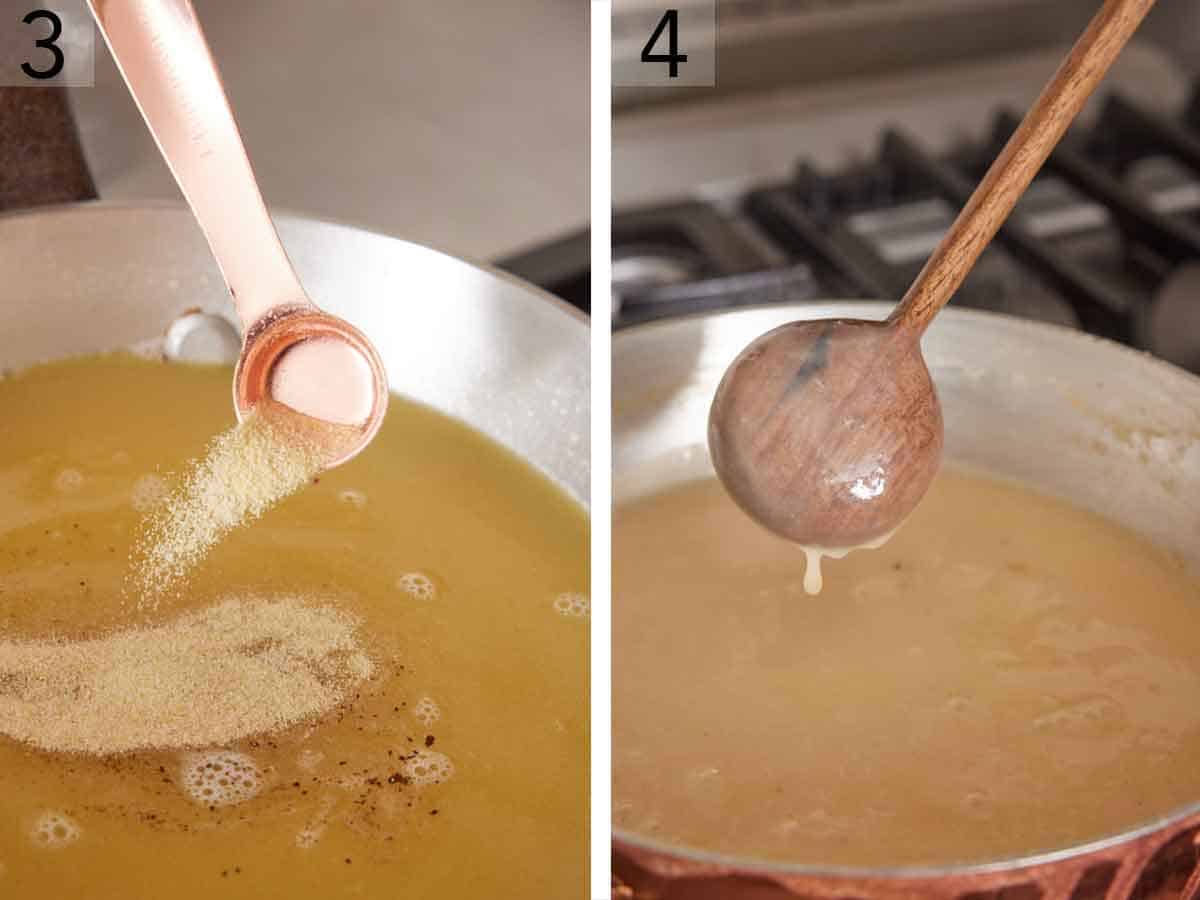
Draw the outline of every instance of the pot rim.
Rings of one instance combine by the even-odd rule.
[[[284,206],[268,205],[268,211],[277,229],[279,222],[299,222],[322,225],[357,233],[379,236],[428,250],[474,267],[511,284],[519,286],[534,294],[586,328],[590,325],[590,318],[575,306],[540,287],[490,263],[424,243],[387,231],[369,228],[344,218],[310,214]],[[38,207],[0,211],[0,229],[10,220],[39,217],[49,219],[62,215],[70,216],[139,213],[174,213],[195,220],[186,203],[163,199],[148,198],[141,202],[108,202],[101,200],[62,203]]]
[[[635,857],[654,856],[684,861],[704,869],[775,878],[798,877],[867,880],[882,879],[924,881],[934,878],[1012,873],[1087,856],[1103,855],[1200,817],[1200,798],[1155,818],[1116,833],[1055,849],[1000,859],[937,865],[909,865],[871,867],[789,862],[704,850],[645,837],[629,830],[612,827],[612,843],[614,850],[631,852]],[[973,327],[1007,330],[1007,335],[1019,338],[1022,332],[1051,334],[1066,347],[1087,345],[1127,359],[1131,363],[1150,367],[1156,375],[1195,392],[1196,408],[1200,413],[1200,377],[1151,354],[1066,325],[1042,322],[996,312],[951,307],[943,310],[930,328],[936,329],[940,320],[962,321]],[[699,313],[656,320],[618,329],[613,335],[613,350],[639,336],[737,318],[747,318],[766,313],[786,314],[795,320],[828,317],[883,319],[894,307],[895,303],[869,300],[815,300],[802,303],[752,305],[724,311]]]
[[[711,321],[748,317],[765,313],[789,313],[789,320],[808,320],[816,318],[855,318],[882,320],[896,307],[895,302],[875,300],[816,299],[797,303],[773,303],[748,305],[722,311],[689,313],[616,328],[612,337],[614,347],[639,335],[660,330],[666,331],[706,320]],[[1153,368],[1169,378],[1181,378],[1200,388],[1200,376],[1145,351],[1064,324],[1045,322],[999,312],[949,306],[941,311],[929,327],[936,331],[939,322],[950,320],[979,321],[982,326],[988,324],[1017,332],[1024,331],[1054,334],[1066,343],[1100,345],[1108,348],[1105,352],[1114,352]]]

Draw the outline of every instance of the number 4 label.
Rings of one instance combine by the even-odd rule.
[[[679,64],[688,61],[688,55],[679,53],[678,14],[678,9],[667,9],[641,52],[641,62],[664,62],[668,64],[668,73],[670,78],[677,78],[679,74]],[[662,36],[665,29],[667,31],[668,51],[666,54],[653,52],[656,44]]]
[[[716,86],[717,0],[663,0],[673,6],[665,9],[651,0],[640,0],[627,16],[614,17],[612,52],[613,85],[619,87],[711,87]]]

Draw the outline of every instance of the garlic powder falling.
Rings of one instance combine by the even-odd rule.
[[[257,518],[285,497],[305,486],[320,470],[323,455],[317,443],[279,415],[255,414],[213,439],[204,458],[196,463],[180,485],[172,490],[145,517],[142,535],[135,549],[131,583],[140,605],[154,607],[161,596],[179,583],[230,530]]]

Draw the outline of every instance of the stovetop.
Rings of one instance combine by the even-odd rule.
[[[899,299],[1017,123],[1021,109],[994,108],[984,138],[958,138],[942,150],[931,150],[926,135],[900,125],[883,126],[869,155],[829,171],[800,154],[788,177],[693,192],[690,198],[619,210],[613,217],[613,326],[621,327],[668,317],[753,305],[844,298]],[[1116,85],[1097,98],[1088,121],[1073,127],[952,301],[956,305],[1005,313],[1078,328],[1138,347],[1200,373],[1200,81],[1190,99],[1168,110]],[[571,300],[586,298],[586,235],[578,235],[541,249],[537,266],[527,257],[516,270]]]
[[[985,58],[935,62],[920,69],[873,72],[860,78],[785,85],[619,108],[614,124],[613,325],[621,327],[668,317],[753,305],[844,298],[899,299],[1066,49],[1047,42],[1076,34],[1086,11],[1065,17],[1060,30],[1037,28],[1040,43],[1025,41],[1010,27],[1006,45]],[[1079,328],[1155,353],[1200,372],[1200,82],[1191,85],[1188,58],[1188,5],[1168,2],[1129,47],[952,302]],[[577,234],[507,263],[520,274],[585,307],[588,303],[587,234]],[[989,0],[974,10],[977,15],[1013,12],[1009,0]],[[932,13],[955,4],[930,0]],[[817,47],[817,35],[800,49]]]
[[[698,200],[639,209],[614,218],[614,291],[618,327],[670,316],[752,304],[838,298],[899,299],[1019,119],[1015,110],[997,111],[989,140],[964,142],[942,156],[928,152],[917,137],[899,127],[885,131],[871,160],[825,175],[801,159],[790,179],[757,187],[719,205]],[[1094,125],[1075,129],[1058,148],[954,300],[955,304],[1084,328],[1200,370],[1200,333],[1187,296],[1200,258],[1200,96],[1177,114],[1167,116],[1115,92],[1108,94]]]

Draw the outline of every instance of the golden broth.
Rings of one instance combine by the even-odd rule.
[[[588,618],[556,610],[559,595],[588,591],[588,524],[583,510],[518,459],[467,427],[395,396],[381,434],[366,452],[220,543],[189,579],[182,595],[143,615],[122,592],[140,516],[130,500],[140,479],[157,471],[181,471],[232,418],[229,369],[152,363],[119,355],[40,366],[0,383],[0,639],[90,636],[137,622],[156,623],[232,596],[294,596],[334,605],[359,617],[361,638],[377,669],[353,698],[325,719],[227,747],[250,757],[263,773],[262,793],[240,804],[211,808],[195,802],[181,789],[182,752],[143,752],[108,758],[42,752],[0,736],[0,896],[221,898],[505,897],[519,890],[532,897],[579,897],[585,894],[587,862]],[[421,785],[402,775],[416,750],[445,755],[454,775],[441,783]],[[422,600],[397,586],[406,574],[420,574],[435,586],[435,597]]]
[[[614,818],[617,826],[646,837],[740,856],[799,863],[863,866],[927,865],[998,859],[1066,846],[1112,834],[1200,799],[1200,588],[1180,561],[1110,522],[1012,484],[952,470],[941,474],[915,514],[884,547],[828,564],[823,592],[814,598],[803,593],[804,558],[795,546],[768,535],[732,504],[715,480],[693,482],[619,506],[614,516]]]

